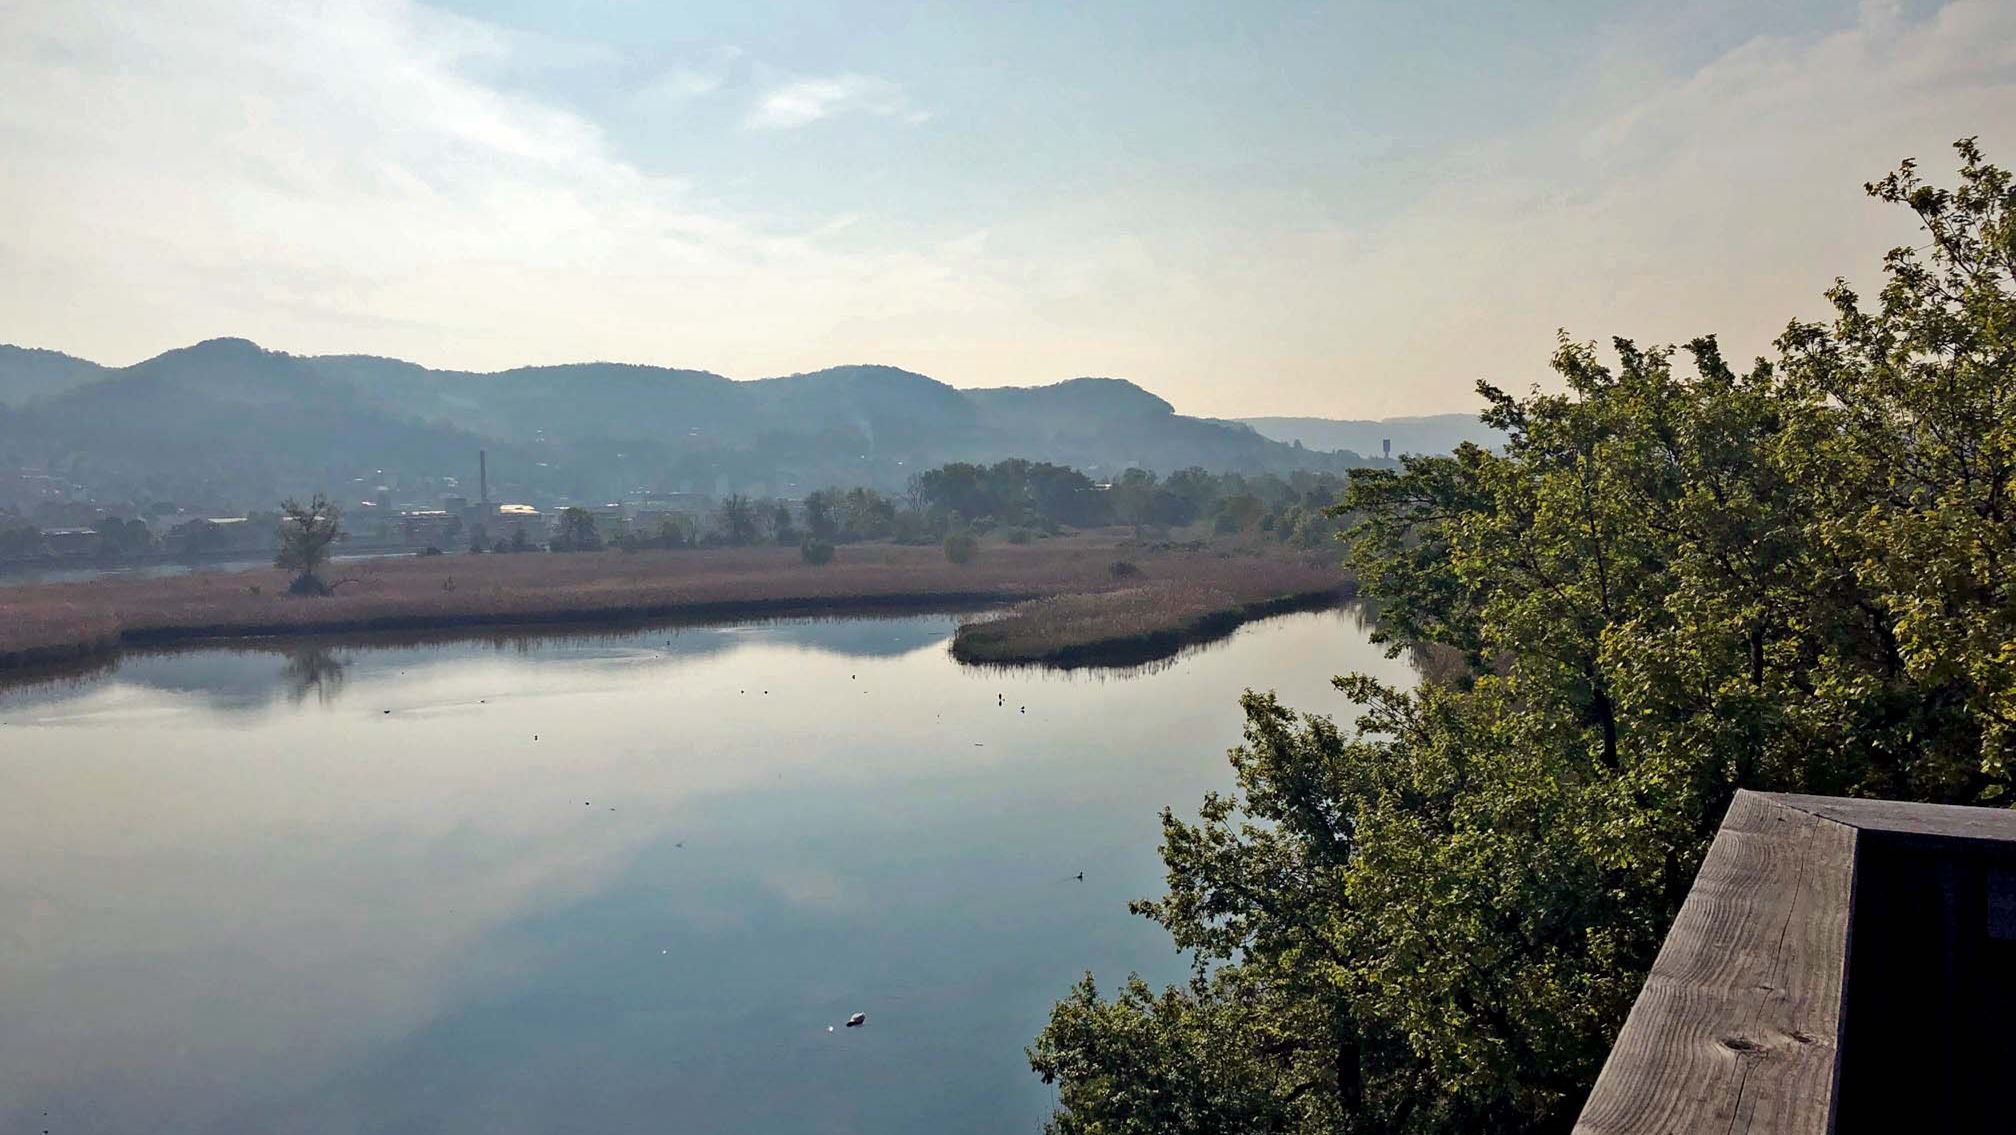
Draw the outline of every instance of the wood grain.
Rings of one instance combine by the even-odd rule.
[[[1822,1135],[1830,1129],[1857,834],[1854,828],[1762,794],[1739,792],[1574,1129],[1580,1135],[1648,1135],[1652,1133],[1755,1133],[1759,1135]]]
[[[1948,839],[1984,840],[2016,843],[2016,810],[1991,808],[1784,794],[1760,794],[1767,800],[1862,830]]]

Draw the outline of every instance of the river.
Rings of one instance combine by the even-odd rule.
[[[948,657],[951,617],[820,621],[613,635],[127,655],[108,673],[0,691],[0,1130],[31,1132],[678,1132],[851,1133],[1034,1132],[1055,1101],[1022,1056],[1052,1004],[1089,967],[1109,989],[1130,970],[1167,982],[1186,970],[1159,928],[1126,912],[1128,899],[1161,893],[1158,810],[1192,813],[1206,791],[1228,788],[1242,688],[1276,688],[1291,705],[1349,717],[1328,677],[1352,669],[1410,682],[1408,667],[1373,648],[1350,610],[1270,619],[1162,666],[1127,674],[965,669]]]

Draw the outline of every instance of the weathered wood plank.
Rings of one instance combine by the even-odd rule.
[[[1991,840],[2001,842],[2016,842],[2016,810],[2006,809],[1813,796],[1793,794],[1762,794],[1768,800],[1863,830],[1952,839]]]
[[[1723,1132],[1780,1135],[1824,1135],[1830,1128],[1856,838],[1853,828],[1755,793],[1739,792],[1575,1128],[1578,1135]]]

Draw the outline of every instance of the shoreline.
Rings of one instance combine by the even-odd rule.
[[[990,594],[960,592],[926,593],[807,599],[790,598],[712,601],[640,607],[564,608],[499,616],[481,614],[399,615],[337,621],[278,624],[269,627],[224,625],[149,629],[122,635],[115,648],[162,648],[242,641],[278,641],[337,636],[439,632],[454,638],[494,630],[604,627],[615,631],[645,627],[714,626],[774,619],[896,615],[970,611],[1017,601]]]
[[[1195,614],[1171,624],[1050,645],[1033,651],[999,647],[990,629],[1013,618],[963,623],[954,635],[950,648],[954,660],[966,665],[1015,667],[1040,666],[1063,670],[1136,667],[1162,661],[1189,649],[1221,641],[1247,625],[1280,615],[1331,608],[1350,601],[1356,589],[1347,583],[1333,587],[1287,594]]]
[[[961,624],[950,649],[960,663],[1069,668],[1148,663],[1223,636],[1254,619],[1338,601],[1351,593],[1341,571],[1273,550],[1232,547],[1151,550],[1108,534],[1081,534],[1024,546],[988,545],[974,565],[950,565],[936,547],[845,545],[840,562],[820,568],[800,563],[796,549],[760,548],[656,553],[410,558],[370,561],[361,587],[330,598],[304,599],[280,595],[285,576],[273,570],[23,586],[0,593],[0,680],[114,661],[125,651],[356,635],[437,633],[456,637],[517,629],[710,625],[778,618],[866,616],[1007,609],[1001,616]],[[1058,605],[1099,616],[1067,625],[1029,621]],[[1138,558],[1141,578],[1115,579],[1109,569],[1121,555]],[[1021,629],[1012,643],[999,638],[1004,627]]]

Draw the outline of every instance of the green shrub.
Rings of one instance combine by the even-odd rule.
[[[1137,577],[1142,574],[1142,569],[1136,564],[1127,560],[1116,560],[1108,567],[1108,574],[1112,579],[1121,580]]]
[[[955,564],[965,564],[971,562],[978,553],[978,540],[970,534],[963,532],[956,532],[946,536],[943,542],[943,549],[947,560]]]
[[[801,557],[805,563],[815,566],[822,566],[831,562],[835,554],[835,546],[827,541],[807,536],[800,544]]]

